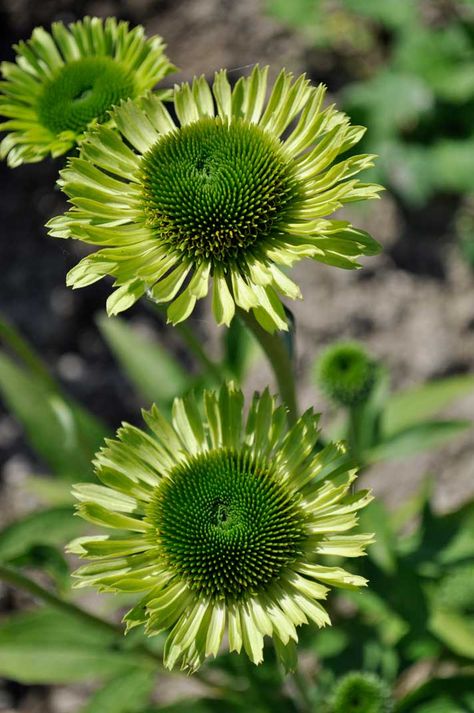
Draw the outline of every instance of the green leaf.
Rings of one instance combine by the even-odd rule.
[[[137,654],[112,649],[117,637],[114,632],[108,633],[71,616],[45,608],[31,613],[14,615],[0,626],[0,676],[12,679],[25,684],[58,684],[124,674],[132,668],[146,665],[145,660]]]
[[[7,345],[11,351],[17,355],[30,372],[35,374],[48,385],[54,387],[54,382],[46,367],[40,358],[17,330],[2,316],[0,316],[0,339]]]
[[[409,694],[399,701],[395,709],[396,713],[436,713],[470,713],[473,709],[473,694],[474,676],[460,675],[451,677],[437,678],[432,678],[417,689]],[[445,707],[436,708],[435,704],[442,700]]]
[[[5,401],[7,406],[22,424],[32,447],[57,475],[74,480],[85,480],[92,476],[91,459],[102,443],[107,433],[101,423],[79,405],[61,395],[61,393],[36,374],[19,367],[5,354],[0,353],[0,394]]]
[[[431,158],[433,174],[435,179],[435,185],[440,189],[446,191],[461,192],[470,192],[474,191],[474,139],[470,138],[465,140],[451,139],[439,140],[433,147],[431,151]]]
[[[446,645],[457,655],[474,659],[474,619],[464,616],[456,612],[439,608],[433,612],[429,625],[429,629]]]
[[[452,420],[450,421],[432,421],[414,425],[396,433],[366,454],[367,461],[370,463],[406,457],[427,449],[439,447],[472,426],[472,422],[463,420]]]
[[[418,16],[417,3],[412,0],[384,0],[384,3],[379,0],[345,0],[344,4],[347,9],[359,15],[365,16],[392,28],[405,27],[407,24],[414,25]]]
[[[362,531],[375,532],[375,541],[368,549],[368,555],[385,573],[393,573],[396,568],[396,536],[390,524],[390,516],[384,505],[376,500],[374,500],[365,508],[360,512],[360,527]]]
[[[398,392],[391,396],[387,401],[383,419],[383,425],[384,433],[388,436],[402,429],[434,416],[457,400],[467,395],[474,390],[474,375],[463,375],[450,377]]]
[[[240,319],[237,318],[232,320],[229,328],[225,329],[223,335],[224,366],[227,370],[238,383],[242,383],[245,377],[248,368],[253,359],[257,356],[258,352],[257,344]]]
[[[181,394],[189,388],[190,380],[188,376],[178,363],[158,342],[140,334],[123,319],[115,317],[110,319],[103,314],[97,318],[98,327],[113,353],[130,380],[142,397],[146,406],[154,402],[161,407],[169,404],[175,396]]]
[[[66,592],[70,587],[70,575],[68,563],[62,553],[57,549],[50,545],[36,544],[17,557],[9,561],[13,565],[18,568],[29,567],[42,570],[46,572],[51,576],[60,592]]]
[[[155,677],[152,671],[133,669],[118,677],[112,679],[101,689],[94,694],[87,704],[80,713],[141,713],[149,698],[154,686]]]
[[[84,532],[84,523],[78,518],[73,516],[74,512],[73,507],[53,508],[34,513],[6,527],[0,534],[0,562],[9,562],[27,552],[34,546],[42,545],[57,546],[62,545]]]
[[[356,592],[345,591],[343,597],[350,600],[359,610],[362,616],[371,627],[377,627],[381,641],[387,646],[392,647],[406,634],[409,629],[409,624],[395,611],[390,606],[384,598],[378,595],[374,590],[367,589]]]

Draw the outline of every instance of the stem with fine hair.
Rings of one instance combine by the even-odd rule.
[[[223,373],[219,365],[210,358],[204,349],[198,338],[190,326],[185,322],[181,322],[173,326],[185,344],[200,364],[217,385],[221,384],[224,377]],[[153,303],[154,308],[162,317],[166,319],[166,310],[161,304]]]
[[[13,568],[3,565],[0,568],[0,580],[21,589],[38,598],[49,605],[70,615],[84,623],[91,624],[105,631],[115,633],[119,633],[119,629],[113,624],[82,609],[71,602],[62,599],[55,594]]]
[[[288,422],[291,427],[298,419],[298,410],[293,361],[291,355],[287,346],[279,333],[270,334],[258,323],[252,313],[243,310],[239,308],[238,313],[239,316],[257,340],[268,359],[275,376],[282,402],[287,406],[287,412]]]
[[[120,628],[112,623],[86,611],[72,602],[63,599],[15,569],[1,564],[0,569],[0,580],[24,591],[39,599],[50,606],[71,616],[81,623],[93,626],[105,632],[114,634],[118,637],[123,638],[123,633]],[[153,664],[161,669],[163,668],[161,660],[158,654],[149,649],[146,645],[140,643],[131,648],[148,659],[152,660]]]
[[[81,623],[91,625],[105,632],[114,634],[122,640],[124,636],[120,627],[91,613],[86,611],[72,602],[63,599],[12,567],[0,565],[0,580],[30,594],[59,611],[69,614]],[[163,672],[163,664],[160,655],[147,647],[146,644],[140,642],[130,647],[129,651],[134,651],[148,659]],[[223,694],[217,685],[209,681],[199,672],[195,672],[195,676],[202,682],[213,689],[214,693]]]

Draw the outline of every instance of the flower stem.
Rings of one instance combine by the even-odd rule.
[[[47,604],[58,610],[66,613],[73,617],[81,623],[91,625],[105,632],[116,634],[121,641],[125,638],[120,627],[91,613],[86,611],[72,602],[66,601],[15,569],[4,565],[0,565],[0,580],[8,584],[27,592]],[[139,642],[129,648],[152,662],[154,666],[164,672],[161,655],[147,647],[145,643]],[[209,681],[200,671],[194,673],[195,677],[218,694],[223,695],[218,686]]]
[[[207,354],[198,338],[190,326],[185,321],[174,325],[174,327],[181,337],[183,341],[190,351],[195,357],[199,363],[208,374],[214,380],[217,385],[221,385],[224,375],[219,365],[214,362]],[[154,307],[161,317],[166,318],[166,309],[159,304],[153,303]]]
[[[312,701],[308,691],[308,683],[302,675],[300,670],[296,669],[292,675],[293,682],[298,696],[298,706],[302,713],[310,713],[313,709]]]
[[[239,308],[238,315],[257,340],[268,359],[274,373],[281,399],[287,408],[287,412],[288,422],[291,427],[298,419],[298,411],[293,360],[287,345],[282,338],[281,333],[275,333],[271,334],[261,327],[253,315]]]
[[[84,623],[91,624],[105,631],[118,633],[118,629],[115,625],[92,614],[82,609],[71,602],[64,600],[13,568],[2,565],[0,568],[0,579],[5,582],[21,589],[40,599],[55,608],[73,616]]]
[[[29,593],[57,610],[64,612],[73,617],[81,623],[93,626],[105,632],[115,634],[122,639],[123,633],[120,628],[112,623],[86,611],[73,603],[62,599],[52,592],[13,568],[2,565],[0,568],[0,580]],[[158,666],[161,670],[163,668],[162,664],[161,657],[143,644],[139,643],[133,647],[135,651],[153,662],[154,666]]]

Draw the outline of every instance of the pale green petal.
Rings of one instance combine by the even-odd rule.
[[[126,530],[130,530],[134,532],[147,532],[151,527],[149,523],[144,520],[130,517],[111,511],[100,505],[90,502],[83,502],[78,507],[78,511],[84,519],[101,526]]]
[[[150,295],[153,300],[159,303],[163,302],[167,302],[173,299],[180,289],[189,273],[191,267],[188,263],[177,264],[176,267],[169,275],[158,282],[150,289]]]
[[[257,627],[251,612],[251,603],[240,606],[240,621],[243,645],[245,651],[252,662],[259,665],[263,660],[263,636]]]
[[[113,539],[105,535],[98,535],[78,538],[69,543],[66,549],[66,552],[91,559],[113,558],[135,554],[142,552],[151,548],[150,544],[136,536],[132,538]]]
[[[197,121],[200,117],[191,88],[188,84],[182,84],[181,86],[175,85],[174,98],[174,106],[181,126]]]
[[[107,300],[106,307],[108,316],[114,316],[127,309],[133,305],[145,293],[146,287],[140,279],[124,285],[115,291]]]
[[[172,421],[174,429],[180,438],[184,446],[192,455],[206,449],[207,445],[205,435],[200,416],[195,399],[191,396],[188,396],[184,399],[175,399],[172,409]]]
[[[208,628],[206,641],[205,656],[217,656],[221,645],[226,624],[226,605],[222,602],[217,602],[213,604],[211,617]]]
[[[203,75],[193,80],[192,88],[192,92],[199,117],[214,117],[214,104],[211,91],[204,75]]]
[[[79,484],[74,486],[73,491],[74,496],[81,502],[85,502],[92,501],[107,508],[112,509],[118,512],[124,512],[131,513],[139,511],[138,503],[136,499],[118,492],[110,488],[94,484],[84,483],[86,484]]]
[[[230,651],[240,653],[242,647],[243,641],[242,629],[240,619],[239,606],[230,602],[227,606],[228,627],[229,647]]]
[[[320,554],[329,555],[336,555],[346,557],[357,557],[362,556],[365,552],[365,548],[375,540],[373,534],[359,534],[361,535],[343,536],[332,536],[321,542],[316,545],[316,552]]]
[[[212,308],[217,324],[222,324],[229,326],[235,312],[235,304],[224,276],[215,272],[213,280],[213,291]]]
[[[327,567],[322,565],[318,565],[306,563],[299,563],[297,566],[299,572],[307,576],[321,581],[331,586],[336,586],[341,588],[354,589],[367,585],[367,580],[363,577],[351,573],[339,567]]]
[[[244,400],[242,392],[232,384],[224,384],[221,388],[219,394],[220,429],[222,434],[222,441],[225,446],[237,450],[241,444],[242,424],[242,419]]]
[[[232,116],[232,109],[231,88],[225,70],[220,71],[215,73],[215,76],[213,86],[213,93],[217,104],[218,116],[224,119],[231,120]]]

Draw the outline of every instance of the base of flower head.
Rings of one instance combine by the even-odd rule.
[[[192,394],[174,402],[170,424],[155,407],[143,414],[150,432],[125,424],[96,456],[96,473],[102,485],[86,484],[76,486],[79,514],[96,525],[106,528],[113,533],[82,538],[71,543],[69,551],[92,560],[75,573],[79,586],[93,586],[102,591],[141,592],[143,597],[124,619],[128,628],[143,624],[148,635],[168,631],[163,658],[166,666],[194,670],[209,656],[216,656],[226,640],[230,651],[244,651],[255,664],[262,662],[265,637],[272,638],[278,655],[287,668],[294,666],[298,627],[311,622],[322,628],[331,622],[323,604],[330,587],[357,588],[367,582],[339,567],[323,564],[326,556],[359,557],[372,540],[372,535],[348,533],[357,524],[357,514],[372,498],[366,491],[350,494],[355,472],[348,470],[346,450],[341,444],[332,444],[316,452],[318,418],[309,410],[288,431],[285,411],[267,391],[254,397],[245,419],[243,394],[229,383],[216,392],[207,391],[198,402]]]

